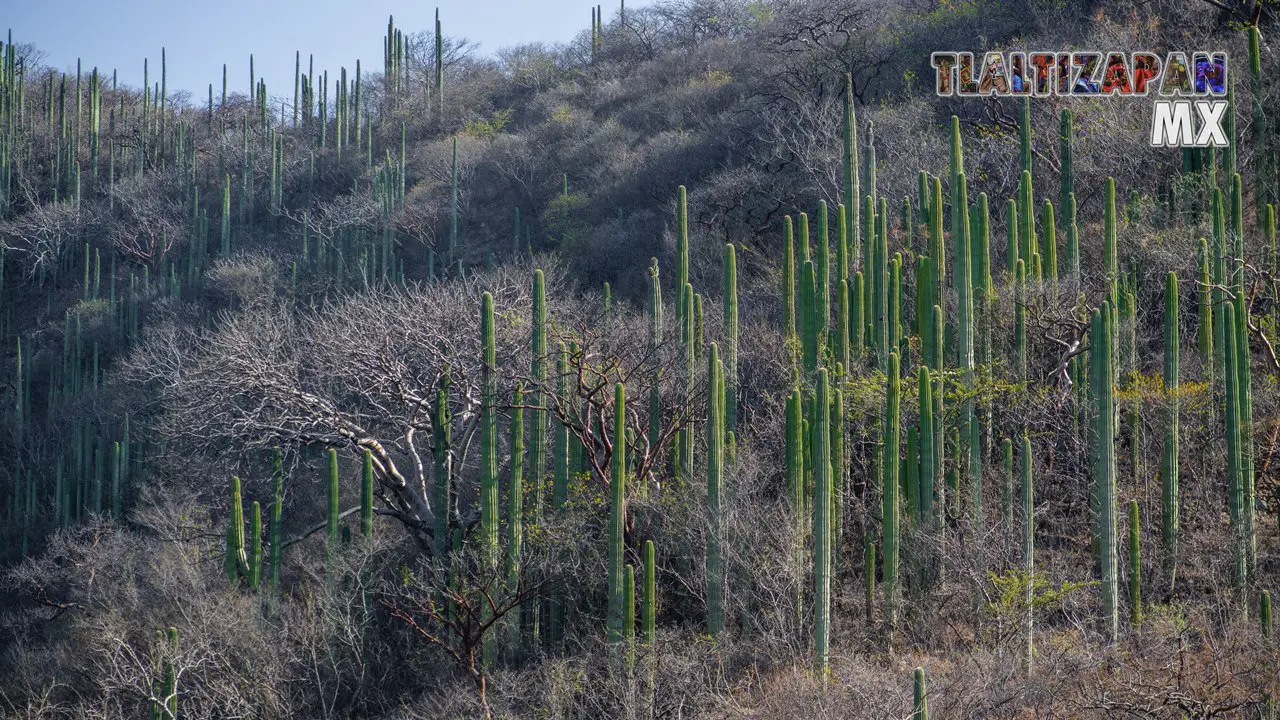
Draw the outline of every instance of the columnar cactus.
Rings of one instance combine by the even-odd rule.
[[[649,272],[649,318],[650,326],[649,349],[651,357],[650,380],[650,392],[648,416],[648,441],[655,444],[661,434],[661,390],[660,386],[662,363],[659,351],[663,341],[664,315],[663,310],[659,269],[657,259],[652,257]],[[537,411],[538,415],[545,411]],[[545,321],[543,327],[545,332]]]
[[[822,367],[817,372],[815,401],[812,409],[815,422],[812,439],[812,454],[814,485],[813,521],[814,547],[813,565],[814,579],[814,613],[815,669],[825,680],[829,667],[829,646],[831,546],[830,520],[831,498],[829,408],[831,400],[827,369]]]
[[[794,389],[788,399],[786,408],[785,447],[785,467],[788,497],[793,511],[798,515],[803,512],[805,499],[804,492],[804,465],[802,397],[799,389]]]
[[[248,583],[250,588],[256,589],[261,585],[262,569],[262,526],[261,507],[259,501],[254,501],[251,506],[250,527],[250,538],[248,552]]]
[[[802,335],[802,348],[803,366],[806,378],[813,378],[817,369],[820,350],[820,323],[817,314],[815,268],[811,260],[803,264],[800,281],[800,304]]]
[[[489,574],[497,574],[499,556],[499,545],[498,540],[500,519],[497,462],[497,387],[493,297],[486,291],[481,297],[481,354],[480,465],[481,472],[479,498],[480,512],[479,544],[481,560]],[[490,666],[494,659],[494,647],[491,634],[487,634],[484,644],[485,665]]]
[[[738,313],[738,290],[735,247],[731,244],[726,244],[724,252],[723,305],[725,345],[724,352],[724,368],[725,432],[733,432],[736,428],[738,409],[738,344],[739,336]]]
[[[865,275],[860,271],[854,274],[853,283],[850,289],[850,300],[852,304],[849,320],[850,346],[850,353],[851,363],[859,360],[863,357],[866,322],[865,292]]]
[[[932,384],[928,367],[923,365],[918,368],[919,440],[919,511],[915,521],[923,527],[934,520],[935,450],[934,405],[932,395]]]
[[[1015,278],[1015,322],[1014,345],[1014,360],[1015,376],[1020,384],[1026,384],[1028,377],[1028,365],[1026,312],[1027,294],[1026,287],[1027,273],[1024,261],[1020,259],[1016,263]]]
[[[899,413],[899,359],[896,352],[890,354],[886,384],[883,457],[881,470],[882,484],[883,571],[886,618],[892,631],[897,626],[898,613],[897,609],[899,545],[899,450],[900,436]]]
[[[918,667],[914,670],[913,677],[913,709],[912,720],[928,720],[929,716],[926,686],[925,672],[922,667]]]
[[[725,414],[723,366],[720,362],[718,344],[712,343],[709,348],[707,375],[708,379],[706,440],[707,452],[707,505],[708,519],[706,561],[707,587],[707,633],[714,638],[723,632],[725,580],[723,550],[723,521],[721,513],[721,497],[723,474],[725,432],[724,428]]]
[[[1162,534],[1165,580],[1170,592],[1175,588],[1179,534],[1179,409],[1179,347],[1180,343],[1178,286],[1176,274],[1172,271],[1167,275],[1165,294],[1163,380],[1164,384],[1165,435],[1161,473],[1162,487]]]
[[[1092,366],[1090,375],[1093,386],[1094,407],[1093,412],[1094,425],[1093,438],[1094,455],[1093,462],[1094,493],[1097,510],[1097,534],[1102,582],[1100,586],[1104,615],[1104,632],[1112,644],[1118,639],[1118,616],[1115,477],[1116,467],[1114,452],[1115,424],[1115,407],[1113,395],[1113,335],[1110,303],[1104,302],[1102,306],[1093,312],[1090,342]]]
[[[607,635],[610,643],[616,643],[622,640],[625,620],[623,578],[625,562],[625,490],[626,460],[625,389],[623,383],[616,383],[614,390],[614,404],[613,453],[611,458],[609,544],[608,557],[609,566],[608,575],[609,598]]]
[[[641,641],[645,646],[651,646],[655,639],[657,598],[656,593],[656,550],[653,540],[646,540],[643,547],[643,583]]]
[[[1018,217],[1021,223],[1019,230],[1020,242],[1019,258],[1025,261],[1027,274],[1032,279],[1038,280],[1042,277],[1039,272],[1040,264],[1038,241],[1036,234],[1035,219],[1034,191],[1030,171],[1023,170],[1020,181]]]
[[[537,521],[541,517],[546,468],[547,436],[547,394],[545,386],[547,382],[547,313],[544,272],[540,269],[535,269],[533,278],[531,330],[531,380],[534,385],[531,399],[529,460],[531,479],[533,520]]]
[[[1253,440],[1253,410],[1251,372],[1251,351],[1249,346],[1248,307],[1244,286],[1244,279],[1239,279],[1235,297],[1236,341],[1238,345],[1236,356],[1236,371],[1239,375],[1239,392],[1241,464],[1242,519],[1244,524],[1247,581],[1252,581],[1256,563],[1256,533],[1255,528],[1256,496]]]

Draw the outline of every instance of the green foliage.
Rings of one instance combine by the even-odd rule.
[[[514,109],[510,107],[496,110],[490,118],[468,120],[462,132],[463,135],[487,141],[492,140],[508,126],[514,113]]]
[[[1098,581],[1064,581],[1056,585],[1042,574],[1028,573],[1023,569],[1017,568],[1002,572],[988,571],[987,576],[992,588],[985,609],[994,618],[1004,618],[1002,625],[1017,625],[1017,620],[1025,616],[1029,609],[1034,616],[1042,616],[1061,609],[1066,601],[1077,592],[1098,586]]]

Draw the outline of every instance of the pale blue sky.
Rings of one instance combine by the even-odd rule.
[[[329,68],[331,83],[340,65],[353,70],[357,57],[366,71],[382,72],[382,43],[388,15],[394,15],[397,27],[408,33],[432,29],[437,2],[418,0],[309,0],[305,2],[259,0],[0,0],[0,31],[11,27],[15,42],[32,42],[45,52],[48,64],[74,72],[77,57],[82,57],[86,71],[96,64],[108,77],[115,67],[122,83],[141,86],[144,57],[151,59],[151,81],[158,81],[161,46],[167,49],[169,91],[189,90],[198,105],[204,100],[209,82],[220,93],[222,64],[227,63],[229,91],[245,93],[249,84],[248,54],[253,53],[256,74],[266,78],[269,94],[280,97],[293,96],[294,50],[300,50],[305,73],[308,53],[314,54],[316,73]],[[480,43],[481,54],[527,42],[561,43],[590,28],[591,0],[437,0],[446,36],[462,36]],[[607,20],[615,17],[619,0],[612,0],[604,10]],[[626,0],[630,7],[646,6],[652,0]]]

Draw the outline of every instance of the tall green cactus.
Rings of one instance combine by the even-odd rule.
[[[812,454],[814,486],[813,519],[814,549],[813,561],[814,583],[814,610],[815,670],[825,681],[829,668],[829,649],[831,545],[830,521],[831,499],[829,408],[831,403],[827,368],[819,368],[816,378],[816,393],[812,410],[815,421],[812,438]]]
[[[1244,525],[1247,581],[1251,582],[1255,573],[1256,559],[1256,498],[1253,438],[1253,407],[1251,373],[1252,358],[1249,342],[1248,316],[1249,312],[1242,269],[1234,300],[1236,312],[1236,341],[1238,345],[1236,356],[1236,371],[1239,375],[1239,391],[1240,427],[1242,512]]]
[[[1161,472],[1162,488],[1162,535],[1165,581],[1171,594],[1175,586],[1178,554],[1180,505],[1179,500],[1179,417],[1180,411],[1179,388],[1179,349],[1180,343],[1178,286],[1176,274],[1172,271],[1167,274],[1165,293],[1163,376],[1164,386],[1165,434]]]
[[[1105,302],[1093,313],[1090,338],[1091,376],[1094,397],[1093,466],[1094,491],[1097,513],[1096,517],[1100,567],[1102,581],[1100,586],[1104,615],[1104,631],[1111,644],[1118,640],[1118,616],[1116,522],[1116,466],[1114,452],[1115,424],[1115,407],[1113,393],[1113,334],[1110,304]]]
[[[1040,262],[1038,242],[1036,234],[1035,219],[1034,190],[1031,175],[1028,170],[1023,170],[1020,178],[1018,217],[1020,221],[1019,235],[1020,241],[1019,258],[1025,261],[1028,277],[1038,281],[1041,277],[1039,270]]]
[[[850,357],[851,363],[861,360],[863,354],[866,323],[865,292],[865,275],[860,271],[854,274],[853,283],[850,289],[850,300],[852,304],[849,317],[850,349]]]
[[[613,452],[611,460],[609,542],[608,557],[608,584],[609,592],[607,636],[610,643],[617,643],[622,640],[624,620],[623,596],[624,592],[623,579],[625,560],[625,525],[626,458],[625,389],[623,383],[616,383],[614,390],[614,423],[612,441]]]
[[[480,523],[478,537],[480,558],[486,573],[492,576],[497,575],[499,555],[499,530],[500,518],[497,463],[497,387],[493,296],[486,291],[481,298],[481,403],[479,423],[480,437],[480,487],[479,491]],[[486,667],[491,667],[495,659],[495,647],[491,633],[487,633],[483,645],[483,658]],[[484,614],[486,619],[491,611],[487,609]]]
[[[643,548],[643,572],[642,623],[641,642],[647,646],[651,646],[655,640],[657,599],[656,592],[656,551],[654,542],[650,539],[645,541]]]
[[[718,345],[714,342],[709,346],[707,376],[707,423],[706,428],[707,508],[708,518],[706,555],[707,595],[707,628],[709,636],[716,638],[722,633],[724,624],[724,604],[725,580],[723,550],[723,521],[721,507],[722,480],[724,458],[725,416],[723,365],[720,360]]]
[[[899,445],[900,441],[899,404],[900,383],[899,376],[899,358],[896,352],[890,354],[889,358],[885,400],[883,454],[881,472],[882,482],[881,495],[883,503],[882,509],[884,598],[886,617],[891,633],[897,626],[898,610],[899,512]]]
[[[250,538],[248,552],[248,583],[250,588],[256,589],[261,585],[262,569],[262,522],[261,507],[259,501],[255,501],[251,504],[250,525]]]
[[[1015,376],[1020,384],[1026,384],[1028,380],[1028,358],[1027,343],[1028,339],[1026,318],[1027,312],[1027,292],[1026,287],[1027,275],[1026,266],[1023,260],[1019,259],[1016,264],[1015,277],[1015,320],[1014,343],[1014,360]]]
[[[231,512],[228,526],[226,572],[229,582],[235,584],[242,575],[247,575],[248,564],[245,552],[244,519],[240,477],[232,476],[231,481]]]
[[[738,409],[738,351],[739,331],[737,267],[735,249],[732,244],[726,244],[724,252],[723,305],[725,346],[724,351],[724,360],[725,432],[732,432],[736,429]]]
[[[925,674],[923,668],[918,667],[914,670],[913,677],[913,709],[912,720],[928,720],[929,716]]]
[[[365,449],[363,454],[361,492],[361,535],[367,538],[372,537],[373,531],[373,520],[374,512],[373,508],[374,478],[372,455],[369,449]]]
[[[928,367],[922,364],[918,369],[919,441],[919,514],[915,519],[922,527],[934,520],[935,451],[934,406],[932,395],[932,384]]]
[[[535,269],[533,277],[533,289],[531,327],[531,380],[534,388],[531,399],[529,460],[532,497],[532,514],[535,523],[541,517],[543,500],[543,487],[546,476],[547,452],[547,414],[546,405],[548,394],[546,388],[548,374],[547,365],[547,311],[544,272],[540,269]]]
[[[817,368],[820,351],[820,323],[817,314],[815,268],[811,260],[803,264],[800,281],[801,315],[803,363],[806,378],[813,378]]]

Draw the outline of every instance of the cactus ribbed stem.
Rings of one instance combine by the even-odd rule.
[[[929,716],[925,673],[922,667],[918,667],[914,670],[913,677],[913,709],[912,720],[928,720]]]
[[[1110,642],[1115,643],[1118,638],[1118,615],[1115,476],[1116,468],[1114,453],[1115,425],[1115,408],[1113,394],[1113,334],[1110,304],[1105,302],[1093,315],[1090,342],[1092,364],[1091,379],[1094,385],[1094,423],[1093,442],[1094,450],[1093,473],[1097,511],[1097,531],[1101,576],[1102,580],[1100,588],[1104,613],[1104,632]]]
[[[899,414],[899,359],[897,353],[891,353],[889,358],[886,388],[882,474],[882,488],[883,568],[886,617],[891,634],[897,625],[898,611],[899,509],[899,449],[900,437]]]
[[[831,545],[830,521],[831,501],[831,462],[829,421],[830,391],[827,369],[822,368],[817,371],[813,413],[815,420],[812,438],[812,448],[814,492],[813,515],[814,555],[813,559],[814,583],[814,612],[815,670],[825,681],[829,668],[829,648]]]
[[[641,642],[647,646],[651,646],[655,640],[657,596],[656,597],[656,550],[653,540],[646,540],[643,547],[643,585]]]
[[[262,573],[262,526],[261,507],[259,501],[254,501],[251,506],[250,527],[250,538],[248,552],[248,583],[250,588],[256,589],[260,586]]]
[[[496,575],[499,561],[499,530],[500,518],[497,463],[497,387],[493,296],[486,291],[481,297],[481,354],[480,467],[481,472],[479,498],[480,511],[479,546],[480,557],[486,573]],[[495,650],[491,633],[486,635],[483,650],[484,664],[492,667]]]
[[[719,358],[719,350],[716,342],[709,346],[707,378],[707,423],[706,427],[707,507],[708,517],[706,563],[707,585],[707,633],[714,638],[722,634],[724,623],[724,605],[725,581],[723,551],[723,521],[721,513],[721,498],[724,455],[723,450],[724,436],[724,388],[723,367]]]
[[[723,306],[725,344],[724,349],[724,389],[725,411],[724,423],[726,432],[732,432],[736,429],[738,410],[738,360],[739,326],[737,266],[735,247],[731,244],[726,244],[724,252]]]
[[[934,520],[935,447],[935,434],[933,410],[932,385],[928,368],[922,365],[918,370],[919,431],[918,435],[919,449],[919,511],[916,521],[922,526]]]
[[[625,389],[623,383],[615,383],[614,402],[613,452],[611,460],[609,541],[608,560],[609,564],[608,577],[609,596],[608,613],[608,639],[611,644],[622,640],[624,619],[623,577],[625,562],[625,490],[626,458]]]

